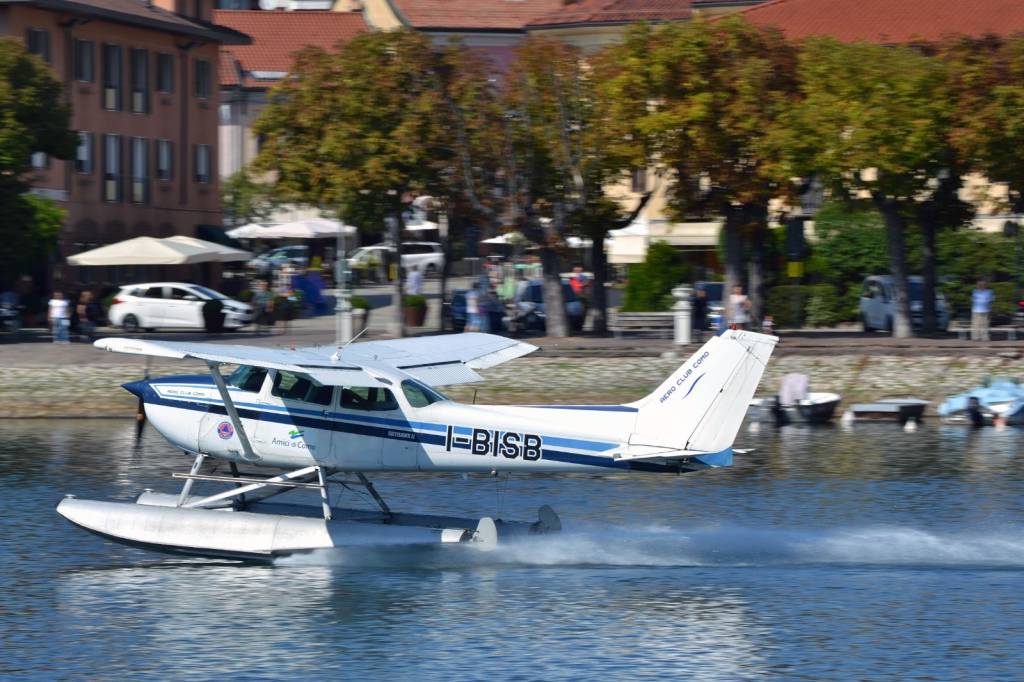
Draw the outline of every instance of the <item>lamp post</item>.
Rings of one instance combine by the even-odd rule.
[[[339,228],[336,238],[335,265],[334,272],[336,295],[335,321],[336,325],[336,346],[340,348],[352,340],[353,335],[352,318],[351,291],[349,286],[348,267],[347,261],[344,257],[344,238]]]
[[[1005,236],[1014,238],[1015,246],[1015,303],[1019,306],[1022,299],[1024,288],[1022,285],[1022,265],[1021,260],[1022,252],[1020,219],[1024,216],[1014,215],[1013,219],[1005,221],[1003,227],[1003,231]]]

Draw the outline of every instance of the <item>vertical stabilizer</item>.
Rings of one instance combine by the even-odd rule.
[[[631,405],[639,409],[635,430],[630,439],[630,445],[691,451],[718,452],[731,447],[778,338],[753,332],[729,330],[711,339],[695,353],[650,395]]]

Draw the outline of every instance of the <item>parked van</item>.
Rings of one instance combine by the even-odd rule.
[[[893,327],[894,308],[893,279],[890,275],[868,276],[863,282],[859,308],[864,331],[869,332],[877,330],[892,331]],[[908,294],[910,301],[911,324],[915,330],[923,326],[923,298],[924,284],[922,276],[908,276]],[[950,317],[949,309],[942,292],[936,291],[935,307],[937,330],[944,331],[948,328]]]

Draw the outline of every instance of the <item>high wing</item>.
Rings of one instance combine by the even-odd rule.
[[[463,333],[452,335],[431,336],[364,342],[345,347],[341,354],[341,360],[348,364],[369,367],[381,365],[400,370],[431,386],[441,386],[476,382],[484,380],[474,370],[488,368],[525,355],[537,350],[536,346],[504,337],[485,333]]]
[[[499,336],[480,333],[460,334],[357,343],[346,347],[337,355],[333,347],[310,347],[293,349],[256,347],[240,345],[113,338],[98,339],[94,345],[107,351],[179,359],[194,359],[210,362],[248,365],[305,374],[321,385],[379,386],[379,374],[407,374],[431,386],[438,386],[483,381],[474,370],[490,367],[537,350],[535,346]]]

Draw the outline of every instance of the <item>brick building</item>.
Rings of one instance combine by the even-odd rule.
[[[221,216],[217,169],[219,92],[217,76],[219,46],[226,43],[243,44],[249,41],[244,34],[212,24],[212,0],[0,0],[0,34],[23,39],[28,50],[50,64],[61,80],[72,109],[71,127],[79,132],[80,143],[74,160],[60,161],[38,154],[33,157],[32,191],[56,200],[67,212],[52,276],[65,281],[115,281],[129,273],[64,266],[65,257],[104,244],[142,235],[163,237],[178,234],[203,237],[207,226],[220,227]]]

